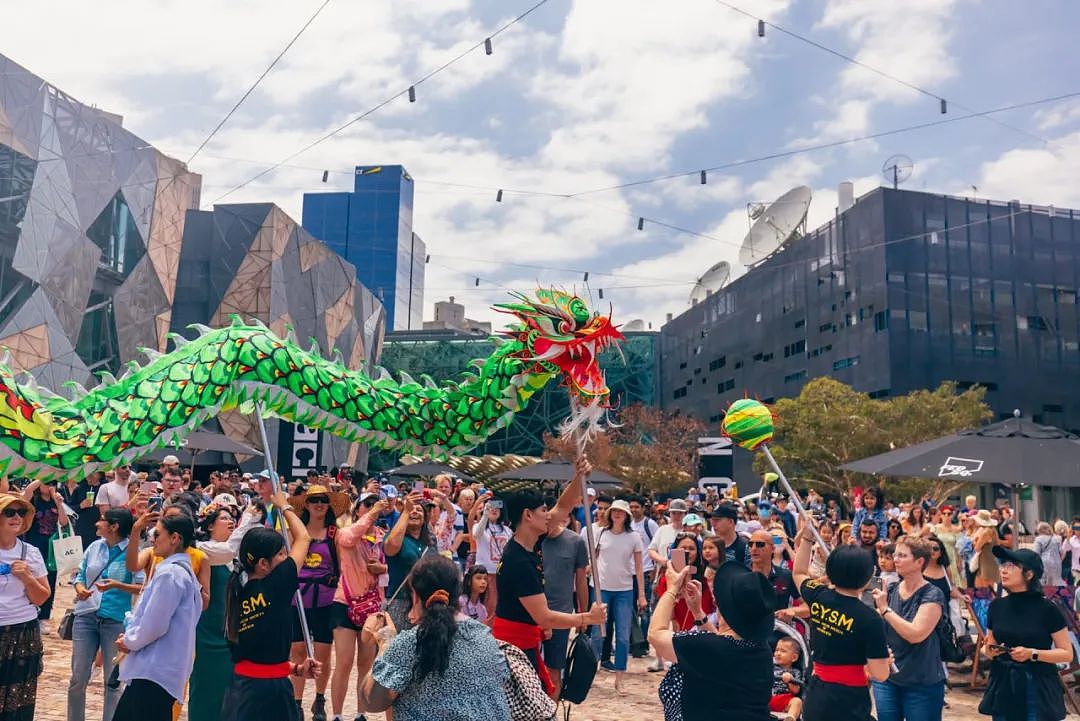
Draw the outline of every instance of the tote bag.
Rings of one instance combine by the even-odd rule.
[[[58,577],[64,577],[69,576],[79,568],[83,559],[83,549],[81,537],[75,534],[70,523],[67,527],[68,533],[67,537],[63,533],[63,527],[58,528],[54,538],[51,542],[51,549]]]

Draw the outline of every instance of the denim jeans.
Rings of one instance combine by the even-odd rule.
[[[634,590],[618,591],[611,591],[601,590],[601,602],[607,605],[607,612],[614,624],[614,649],[615,657],[614,666],[617,671],[626,671],[629,651],[630,626],[634,600]],[[599,628],[595,626],[592,631],[592,643],[594,651],[599,659],[602,649],[602,640]]]
[[[872,686],[878,721],[941,721],[944,703],[944,682],[920,686],[901,686],[887,682],[873,682]]]
[[[72,634],[72,673],[68,689],[67,706],[67,721],[85,721],[86,692],[97,650],[102,650],[103,678],[107,680],[112,673],[116,651],[115,641],[123,631],[123,622],[101,617],[94,612],[75,616]],[[102,721],[111,721],[121,694],[121,688],[112,689],[105,683]]]

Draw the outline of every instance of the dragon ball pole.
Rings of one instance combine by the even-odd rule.
[[[763,452],[776,473],[780,482],[788,494],[791,501],[796,508],[799,514],[803,516],[804,520],[809,526],[812,533],[817,543],[827,556],[831,551],[821,536],[810,515],[802,504],[799,496],[792,488],[783,472],[773,456],[767,444],[762,444],[760,448]]]
[[[257,419],[266,465],[275,495],[281,490],[280,479],[274,467],[263,416],[261,403],[255,402],[255,414]],[[309,658],[315,658],[313,643],[305,613],[301,591],[297,587],[296,594],[296,605],[307,653]],[[286,552],[291,552],[291,542],[287,521],[282,517],[281,530],[284,541]]]

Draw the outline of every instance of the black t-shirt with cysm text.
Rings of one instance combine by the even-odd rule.
[[[240,593],[240,610],[237,643],[231,647],[234,663],[244,660],[262,664],[276,664],[288,661],[292,637],[292,615],[297,612],[291,604],[298,587],[297,565],[290,557],[279,563],[265,578],[249,580]]]
[[[803,600],[810,609],[811,644],[814,662],[831,665],[864,665],[868,659],[881,659],[889,657],[886,643],[884,622],[878,614],[858,599],[838,593],[824,584],[813,580],[806,580],[800,589]]]
[[[516,539],[511,538],[507,543],[497,570],[496,582],[498,595],[495,615],[506,620],[535,625],[535,621],[521,603],[520,598],[544,594],[543,563],[541,552],[525,549]],[[536,545],[539,549],[543,539]]]

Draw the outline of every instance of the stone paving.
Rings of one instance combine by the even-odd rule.
[[[647,660],[631,659],[623,694],[615,694],[613,674],[600,671],[585,704],[573,709],[571,718],[580,721],[618,721],[663,719],[657,695],[657,688],[662,675],[646,672]],[[46,670],[39,680],[38,701],[34,721],[66,721],[66,690],[70,672],[70,644],[60,640],[53,632],[45,638]],[[947,696],[950,707],[944,711],[944,721],[985,721],[989,717],[978,715],[977,708],[982,690],[971,692],[964,689],[953,689]],[[97,721],[101,718],[102,682],[100,669],[95,669],[87,694],[87,721]],[[70,588],[60,587],[58,591],[54,618],[58,620],[71,603],[73,593]],[[346,701],[346,720],[350,721],[356,708],[354,689]],[[305,697],[305,716],[313,695],[313,686],[309,683]],[[383,721],[383,714],[368,714],[369,721]],[[1080,721],[1080,716],[1070,715],[1068,721]]]

